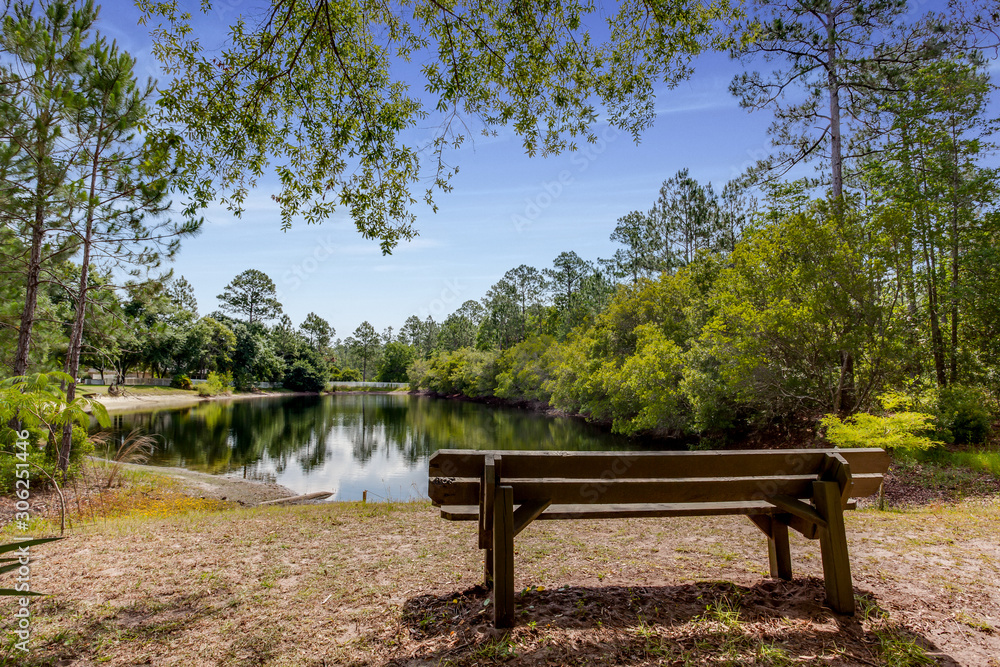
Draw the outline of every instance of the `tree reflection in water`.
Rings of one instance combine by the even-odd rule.
[[[385,491],[394,498],[418,496],[426,489],[427,459],[439,448],[563,450],[610,450],[638,448],[635,442],[603,432],[577,420],[550,417],[522,411],[417,396],[360,394],[356,395],[273,397],[228,402],[214,401],[187,408],[115,415],[113,427],[121,434],[137,427],[157,436],[159,443],[151,464],[175,466],[216,474],[225,474],[278,482],[297,492],[334,491],[338,500],[360,499],[362,490]]]

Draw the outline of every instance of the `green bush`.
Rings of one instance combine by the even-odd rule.
[[[197,386],[198,395],[205,397],[226,394],[230,393],[233,383],[232,373],[228,372],[224,373],[214,372],[210,372],[206,382]]]
[[[19,449],[15,447],[16,433],[5,427],[0,448],[0,494],[11,494],[15,489],[15,482],[17,478],[17,463],[29,462],[29,472],[30,488],[43,488],[49,485],[49,478],[37,468],[42,468],[48,475],[55,476],[58,463],[57,439],[61,436],[61,430],[50,439],[47,432],[36,428],[28,429],[30,434],[27,456],[22,459],[17,456]],[[94,447],[85,428],[74,424],[67,479],[78,475],[86,457],[94,453]]]
[[[492,396],[496,387],[497,369],[497,352],[477,350],[469,348],[461,348],[452,352],[438,352],[428,362],[423,377],[416,379],[420,386],[441,394],[460,394],[470,397],[479,397]],[[416,380],[411,374],[411,385]]]
[[[305,359],[299,359],[292,364],[283,380],[283,388],[300,392],[321,392],[326,386],[328,373],[325,368],[319,368]]]
[[[350,382],[355,382],[362,381],[362,376],[360,371],[354,368],[346,368],[339,370],[335,369],[331,374],[331,380],[335,381]]]
[[[989,406],[990,398],[982,388],[959,385],[953,385],[940,391],[935,412],[939,429],[939,437],[954,444],[981,444],[986,440],[991,430],[992,416]]]
[[[37,443],[44,442],[41,432],[33,429],[29,431],[30,437],[26,455],[19,458],[17,454],[21,451],[15,447],[16,435],[11,429],[5,429],[0,447],[0,494],[8,495],[15,491],[15,482],[17,478],[17,463],[28,463],[28,477],[31,483],[31,488],[44,485],[48,482],[35,466],[41,467],[51,474],[54,469],[51,459],[47,454],[45,446]]]
[[[905,450],[914,451],[927,450],[943,444],[929,436],[933,430],[933,415],[913,411],[914,401],[905,395],[891,392],[878,398],[885,412],[880,415],[861,413],[842,419],[830,413],[819,421],[825,429],[825,438],[838,447],[878,447],[889,450]]]
[[[497,362],[497,386],[496,393],[498,397],[514,400],[538,400],[547,402],[552,395],[544,388],[550,376],[556,342],[552,336],[544,334],[530,337],[501,354]]]
[[[407,369],[407,378],[411,388],[415,390],[428,388],[428,377],[431,365],[430,360],[424,359],[415,359]]]
[[[175,388],[190,390],[194,387],[188,375],[181,373],[174,375],[171,380],[170,387]]]

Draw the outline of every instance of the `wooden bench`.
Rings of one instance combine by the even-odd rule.
[[[485,549],[485,585],[493,587],[495,627],[512,627],[514,619],[513,540],[534,520],[733,515],[745,515],[767,535],[771,577],[792,579],[788,528],[820,543],[828,604],[839,613],[852,614],[855,608],[843,512],[855,506],[851,498],[869,496],[878,490],[890,460],[884,449],[812,449],[749,451],[657,452],[595,452],[438,450],[429,462],[429,497],[447,521],[478,521],[479,549]]]

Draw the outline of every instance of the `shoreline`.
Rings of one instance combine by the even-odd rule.
[[[237,503],[244,506],[254,506],[266,501],[292,497],[299,493],[275,482],[218,475],[172,466],[159,466],[131,463],[120,463],[124,469],[139,472],[158,477],[168,478],[179,482],[182,487],[181,492],[189,496]]]
[[[231,401],[282,396],[310,396],[315,394],[304,392],[260,392],[258,393],[240,393],[206,397],[201,397],[196,393],[142,394],[134,394],[126,396],[110,396],[106,394],[90,394],[86,397],[99,401],[106,408],[109,413],[135,412],[188,407],[211,401]]]

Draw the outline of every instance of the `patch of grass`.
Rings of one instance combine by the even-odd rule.
[[[1000,450],[988,447],[964,448],[937,447],[933,449],[919,452],[902,452],[896,457],[901,461],[915,461],[920,463],[931,464],[943,468],[957,468],[972,471],[989,473],[996,477],[1000,477]]]
[[[482,660],[500,661],[516,657],[517,655],[517,645],[507,636],[500,637],[489,639],[476,646],[472,652],[472,657]]]
[[[969,614],[964,611],[960,611],[956,613],[955,617],[957,621],[975,630],[989,634],[993,634],[995,632],[995,628],[987,622],[975,616]]]
[[[913,667],[934,664],[934,660],[917,644],[916,640],[895,623],[891,621],[887,612],[881,608],[875,600],[866,595],[856,597],[863,626],[875,636],[879,643],[879,650],[883,665],[887,667]]]
[[[739,592],[735,589],[723,594],[714,601],[707,605],[704,614],[696,618],[695,622],[707,623],[720,625],[724,628],[729,629],[737,628],[740,624],[741,609]]]
[[[995,491],[995,482],[990,475],[1000,477],[1000,454],[993,452],[951,452],[942,449],[940,454],[923,453],[898,456],[896,474],[906,478],[908,482],[927,489],[952,492],[960,497],[972,495],[987,495]],[[990,468],[995,465],[996,471]]]
[[[165,489],[150,491],[145,490],[141,487],[125,487],[102,492],[88,498],[86,507],[82,511],[78,510],[78,519],[86,520],[128,518],[133,519],[158,519],[171,518],[190,513],[220,510],[229,507],[227,503],[213,499],[197,498]]]

